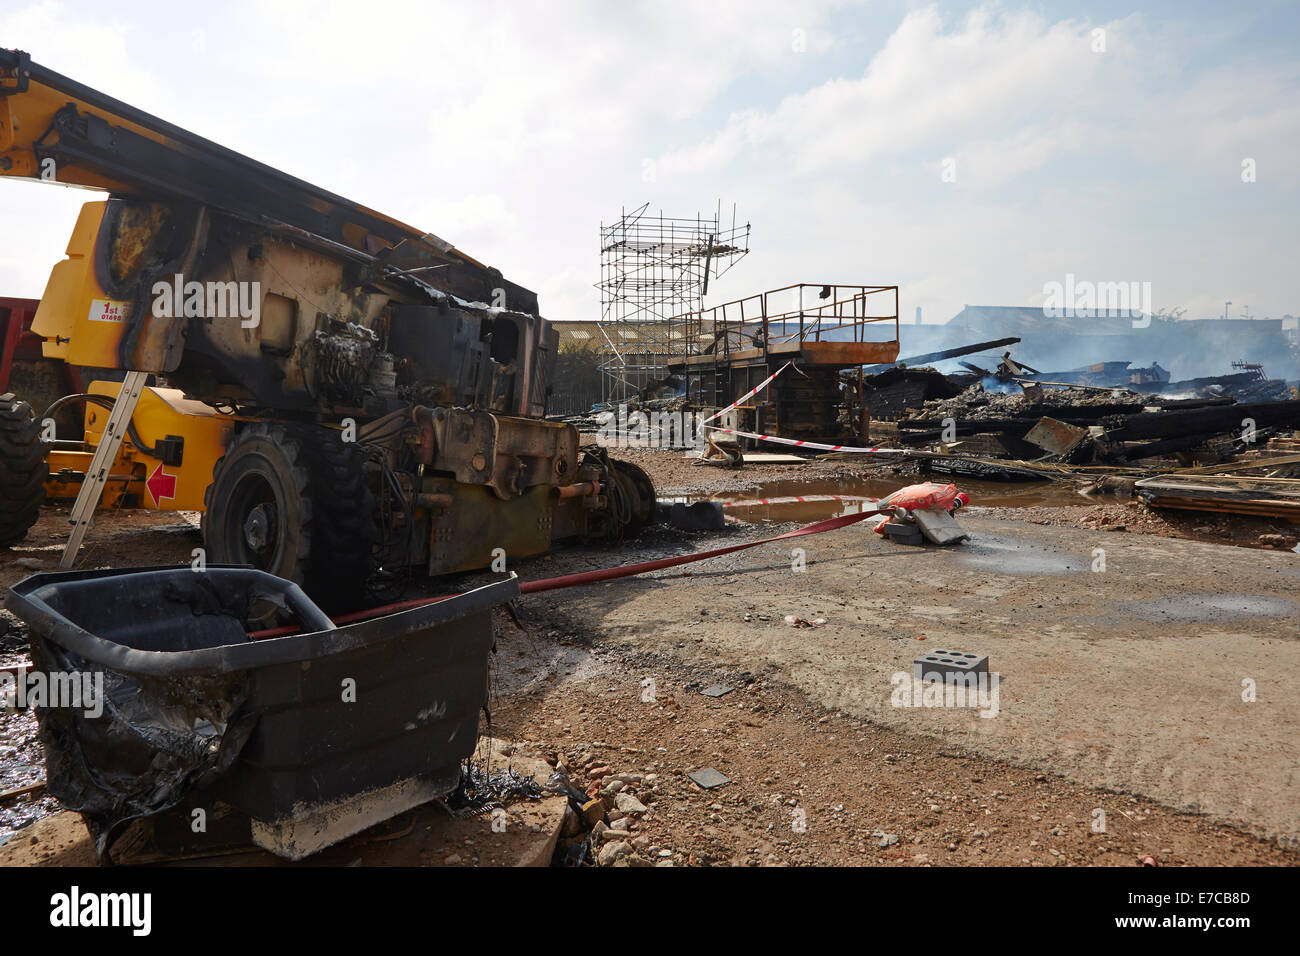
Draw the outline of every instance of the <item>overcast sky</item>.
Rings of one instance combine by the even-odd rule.
[[[1226,299],[1260,317],[1299,313],[1300,5],[1293,3],[1135,3],[685,2],[405,3],[308,0],[101,2],[6,0],[0,10],[0,46],[25,49],[35,61],[262,161],[441,236],[540,294],[543,314],[557,319],[598,318],[599,224],[645,202],[681,217],[732,203],[753,227],[751,254],[711,289],[710,304],[797,281],[899,285],[904,316],[943,322],[967,304],[1039,304],[1048,281],[1150,281],[1154,309],[1182,307],[1197,318],[1221,314]],[[63,249],[86,191],[0,181],[0,294],[38,296]],[[1242,182],[1245,160],[1253,160],[1256,182]]]

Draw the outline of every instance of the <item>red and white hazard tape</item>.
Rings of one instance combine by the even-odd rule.
[[[787,368],[794,364],[792,359],[750,391],[731,404],[703,420],[702,426],[734,409],[764,389]]]
[[[831,451],[840,451],[856,453],[885,453],[916,454],[916,449],[873,447],[866,447],[826,444],[800,440],[796,440],[741,431],[706,425],[706,428],[728,434],[795,447]]]

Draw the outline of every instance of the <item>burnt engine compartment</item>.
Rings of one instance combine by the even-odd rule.
[[[379,417],[407,404],[448,405],[532,418],[544,416],[559,335],[536,311],[536,296],[487,269],[456,286],[462,291],[481,292],[501,308],[470,300],[416,275],[443,276],[441,265],[398,269],[392,262],[418,262],[419,249],[403,249],[407,242],[370,257],[290,229],[263,227],[200,206],[113,199],[96,245],[96,275],[103,289],[133,303],[132,318],[121,346],[123,367],[156,368],[192,397],[219,407],[274,410],[304,418]],[[176,278],[178,314],[158,315],[156,285]],[[229,313],[234,294],[255,305],[256,316]]]
[[[483,266],[456,277],[436,263],[439,245],[409,239],[371,256],[298,230],[255,223],[199,206],[116,199],[96,243],[97,271],[105,288],[134,305],[119,350],[123,367],[156,369],[188,395],[236,418],[230,448],[215,470],[207,526],[219,530],[223,560],[243,560],[243,534],[262,562],[263,526],[328,515],[330,535],[351,526],[349,545],[330,552],[350,554],[349,580],[370,578],[372,594],[390,594],[419,565],[432,575],[487,567],[501,552],[517,558],[546,552],[554,539],[622,539],[654,519],[654,492],[645,474],[594,449],[581,449],[575,427],[544,420],[559,335],[536,311],[536,297]],[[286,502],[226,501],[222,462],[252,454],[253,431],[278,435],[300,450],[310,507],[288,516]],[[151,298],[157,285],[163,296],[174,292],[172,313],[162,315]],[[282,555],[264,564],[281,575],[300,567]],[[283,481],[297,483],[295,467],[284,465]],[[459,294],[482,291],[493,306]],[[276,421],[293,424],[267,433]],[[223,300],[213,290],[235,290]]]

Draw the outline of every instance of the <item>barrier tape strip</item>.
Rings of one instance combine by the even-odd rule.
[[[835,502],[849,502],[876,501],[880,499],[862,496],[822,494],[818,495],[793,496],[759,499],[747,499],[721,503],[724,509],[802,503]]]
[[[743,437],[797,447],[830,451],[842,451],[854,453],[883,453],[916,454],[918,449],[902,448],[868,447],[826,444],[807,441],[790,439],[723,428],[717,426],[705,425],[709,429]]]
[[[732,410],[765,388],[779,375],[786,369],[794,364],[793,360],[790,360],[756,387],[725,408],[720,410],[701,422],[701,425],[705,425],[709,422]]]

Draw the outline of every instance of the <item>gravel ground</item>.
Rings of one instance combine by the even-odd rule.
[[[1140,502],[1120,501],[1095,505],[1085,510],[1035,507],[1019,509],[992,508],[987,511],[992,516],[1017,519],[1051,527],[1072,527],[1092,531],[1125,532],[1276,550],[1292,550],[1300,539],[1300,527],[1282,519],[1150,508]]]
[[[686,457],[686,452],[631,448],[620,448],[610,453],[617,458],[637,464],[649,473],[660,495],[693,494],[751,489],[763,482],[787,480],[807,481],[821,479],[837,479],[850,480],[865,476],[916,475],[914,464],[897,465],[887,461],[874,462],[824,461],[811,457],[799,464],[746,463],[739,471],[702,463]]]
[[[1300,806],[1293,799],[1296,733],[1300,731],[1300,704],[1288,690],[1300,672],[1300,556],[1133,534],[1113,535],[970,515],[961,518],[974,540],[950,549],[905,548],[855,526],[814,538],[768,545],[694,566],[565,591],[530,595],[524,603],[559,632],[598,633],[601,645],[648,653],[692,667],[771,669],[780,683],[797,689],[812,705],[946,742],[1011,764],[1065,777],[1079,785],[1143,794],[1173,809],[1202,813],[1288,845],[1300,837]],[[893,704],[894,674],[910,672],[913,659],[932,648],[984,653],[1003,680],[997,719],[982,719],[970,708],[899,708]],[[596,563],[566,552],[517,570],[525,577],[552,576]],[[779,529],[744,526],[694,540],[692,550]],[[806,631],[785,625],[784,616],[827,620],[826,626]],[[794,572],[790,543],[803,546],[806,572]],[[1256,699],[1244,700],[1246,680]]]
[[[568,765],[579,784],[594,759],[641,780],[651,813],[630,819],[626,863],[1134,864],[1148,854],[1170,863],[1294,863],[1300,816],[1293,794],[1299,707],[1288,692],[1300,667],[1300,558],[1291,553],[1222,548],[1222,542],[1257,544],[1261,529],[1217,516],[1161,515],[1127,502],[1077,500],[1063,507],[975,508],[960,515],[974,540],[955,549],[903,549],[857,526],[803,541],[808,572],[794,574],[790,550],[774,544],[695,566],[522,600],[523,631],[502,621],[491,731]],[[975,711],[891,707],[891,681],[921,650],[949,645],[986,653],[1003,679],[999,718],[985,721]],[[731,496],[775,482],[823,489],[883,477],[910,484],[916,475],[848,461],[718,470],[652,451],[625,455],[647,467],[664,493]],[[90,531],[85,567],[185,563],[197,541],[196,516],[132,513],[103,516]],[[756,539],[794,527],[776,522],[695,534],[659,527],[620,548],[570,547],[514,566],[523,578],[537,578]],[[28,782],[43,769],[30,715],[0,714],[0,772],[0,790]],[[0,585],[28,575],[20,557],[54,565],[67,529],[66,513],[50,512],[20,548],[0,554]],[[0,838],[56,807],[38,796],[0,807]],[[734,781],[716,791],[702,791],[684,773],[712,765]],[[11,617],[2,660],[25,656],[25,632]],[[481,578],[421,582],[418,593],[447,593]],[[785,614],[828,622],[814,630],[788,627]],[[717,701],[698,692],[716,682],[737,688]],[[1246,678],[1256,682],[1257,701],[1241,700]],[[655,681],[655,700],[642,700],[647,677]],[[1105,812],[1106,832],[1094,831],[1097,809]],[[1105,551],[1105,572],[1094,573],[1098,549]]]
[[[597,850],[614,840],[627,845],[617,865],[672,865],[1139,866],[1147,856],[1164,865],[1297,865],[1300,853],[1243,830],[1121,790],[1082,786],[1066,777],[991,758],[941,738],[910,733],[813,704],[774,667],[686,666],[669,657],[628,651],[612,643],[600,628],[557,631],[548,616],[525,612],[523,633],[510,623],[499,630],[498,669],[504,680],[525,683],[499,698],[493,712],[495,732],[522,742],[522,748],[564,766],[579,787],[593,782],[586,769],[610,771],[594,779],[605,785],[615,774],[629,780],[618,789],[634,794],[649,812],[630,814],[625,837],[611,831],[593,841]],[[700,788],[687,774],[711,766],[731,781],[713,791]],[[719,683],[736,689],[717,700],[700,692]],[[656,675],[651,701],[644,675]]]

